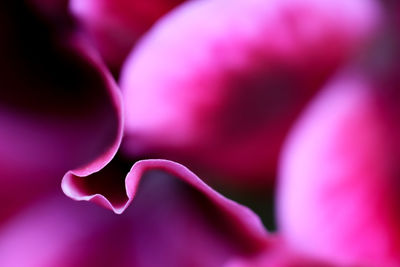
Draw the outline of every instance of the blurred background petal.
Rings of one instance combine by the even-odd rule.
[[[83,30],[90,38],[111,70],[118,75],[121,66],[129,52],[138,40],[158,19],[185,0],[71,0],[69,6],[71,11]]]
[[[312,255],[339,264],[354,264],[358,266],[396,266],[400,264],[399,250],[400,246],[398,185],[400,149],[399,136],[399,92],[390,95],[391,101],[386,98],[388,91],[369,79],[370,77],[356,72],[344,75],[331,83],[315,101],[300,120],[290,137],[283,153],[278,194],[278,228],[291,245]]]
[[[128,155],[136,157],[168,158],[183,163],[198,173],[205,173],[210,182],[221,181],[225,184],[234,184],[256,188],[270,184],[274,180],[278,157],[282,143],[291,125],[312,96],[336,70],[337,66],[356,56],[360,48],[364,46],[379,20],[379,8],[371,1],[266,1],[192,1],[183,4],[159,21],[133,50],[123,67],[120,83],[123,92],[126,109],[126,138],[123,148]]]
[[[363,266],[399,266],[400,234],[399,228],[400,218],[398,210],[399,197],[400,119],[400,79],[399,75],[400,43],[397,12],[400,6],[395,1],[383,1],[386,16],[373,40],[363,51],[361,56],[332,80],[297,122],[283,150],[278,189],[278,228],[293,246],[310,254],[342,265],[351,264]]]

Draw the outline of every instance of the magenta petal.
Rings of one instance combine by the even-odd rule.
[[[279,228],[292,246],[311,255],[343,265],[354,264],[358,266],[398,266],[400,262],[400,243],[399,182],[400,130],[399,125],[400,119],[398,84],[390,83],[391,89],[380,82],[372,81],[371,74],[350,72],[333,81],[318,97],[302,117],[291,134],[284,150],[282,158],[278,203]]]
[[[251,267],[326,266],[330,265],[317,265],[291,252],[273,237],[265,238],[262,246],[254,246],[253,239],[231,225],[229,221],[224,220],[225,212],[219,213],[209,201],[181,183],[174,183],[160,173],[152,173],[141,185],[134,205],[121,216],[116,216],[101,209],[94,209],[92,205],[80,205],[60,196],[52,196],[46,197],[28,207],[0,228],[0,266],[15,267],[25,266],[34,267],[48,267],[53,266],[68,267],[72,266],[81,267],[115,266],[122,267],[185,267],[189,266],[204,267]]]
[[[117,214],[121,214],[134,200],[137,189],[142,179],[145,179],[146,174],[150,172],[164,172],[170,176],[183,182],[202,194],[214,205],[229,215],[232,224],[240,228],[243,233],[247,233],[255,237],[262,236],[265,231],[259,220],[250,210],[231,201],[225,198],[213,190],[203,182],[194,174],[180,164],[165,160],[145,160],[135,163],[130,171],[127,175],[125,181],[125,194],[121,196],[109,195],[111,199],[107,199],[104,195],[91,191],[96,190],[111,190],[108,184],[104,189],[100,186],[95,184],[101,182],[101,180],[93,180],[93,185],[84,181],[91,177],[80,176],[73,172],[68,172],[64,177],[62,183],[62,189],[66,195],[76,200],[92,201],[112,210]],[[119,178],[110,176],[102,180],[108,179],[112,183]]]
[[[15,216],[0,228],[0,266],[16,267],[21,266],[38,267],[57,266],[64,267],[73,265],[68,265],[68,260],[84,256],[78,249],[74,251],[72,248],[77,248],[78,242],[86,239],[93,235],[97,234],[107,223],[106,218],[102,218],[101,225],[97,222],[100,212],[71,206],[67,199],[57,197],[47,197],[43,198],[38,202],[25,207],[24,211]]]
[[[148,155],[175,160],[197,170],[217,171],[233,179],[255,186],[268,182],[267,176],[274,173],[281,145],[292,123],[307,102],[338,66],[349,58],[355,50],[364,45],[379,19],[379,10],[373,1],[322,1],[317,0],[299,1],[246,1],[236,0],[232,1],[194,1],[185,3],[163,18],[144,38],[128,58],[123,68],[120,83],[123,92],[126,110],[126,141],[124,147],[126,152],[135,156]]]
[[[224,267],[265,267],[269,266],[286,267],[327,267],[334,266],[327,262],[324,262],[304,256],[290,249],[282,238],[278,236],[270,237],[271,244],[265,251],[254,256],[249,258],[241,258],[234,259],[227,263]]]
[[[51,187],[55,188],[61,176],[68,170],[88,163],[101,154],[109,154],[108,149],[121,134],[121,99],[115,83],[94,52],[78,35],[74,34],[73,27],[68,24],[67,14],[60,15],[60,20],[65,20],[66,24],[59,25],[50,23],[52,18],[43,16],[29,1],[7,1],[0,4],[0,78],[1,82],[0,103],[0,202],[9,204],[0,210],[0,217],[4,216],[33,195],[37,195]]]
[[[70,0],[70,9],[73,14],[89,37],[91,38],[106,62],[112,69],[118,72],[123,62],[137,40],[163,15],[185,0],[84,0]]]
[[[1,24],[0,71],[2,86],[0,93],[0,122],[2,126],[0,134],[0,159],[11,163],[2,162],[2,166],[10,167],[19,164],[25,168],[32,167],[61,170],[67,170],[85,164],[104,151],[107,146],[111,144],[119,133],[121,110],[119,93],[110,75],[96,57],[94,52],[69,28],[56,29],[32,10],[29,5],[17,2],[2,4],[2,17],[5,21]]]
[[[126,178],[127,194],[129,198],[128,203],[132,202],[122,215],[117,216],[93,207],[61,199],[44,199],[42,203],[16,217],[0,230],[0,265],[7,263],[13,266],[24,265],[33,266],[96,266],[100,264],[118,266],[152,267],[161,266],[169,267],[182,266],[219,267],[235,259],[247,259],[267,250],[271,243],[270,237],[266,232],[256,215],[246,208],[223,197],[215,192],[184,167],[176,163],[162,160],[149,160],[136,163]],[[100,195],[85,196],[81,181],[88,178],[65,176],[63,187],[80,187],[81,191],[73,196],[77,199],[91,198],[111,207],[107,199]],[[112,207],[115,212],[121,212],[127,204],[122,208]],[[17,256],[21,251],[27,251],[23,257]]]

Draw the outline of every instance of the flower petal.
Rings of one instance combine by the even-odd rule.
[[[292,246],[311,255],[331,261],[340,265],[354,264],[358,266],[396,266],[400,264],[399,252],[400,247],[398,181],[400,144],[398,140],[400,135],[398,102],[399,98],[398,84],[391,84],[392,88],[385,87],[380,81],[375,81],[368,75],[361,71],[351,71],[342,75],[331,83],[304,114],[291,134],[283,152],[278,195],[278,208],[279,228]]]
[[[103,58],[110,68],[118,73],[119,69],[135,43],[160,17],[185,0],[87,0],[83,1],[79,0],[70,0],[70,9],[72,13],[82,26],[87,34],[91,37]]]
[[[118,216],[94,207],[56,197],[45,199],[9,221],[7,225],[0,229],[0,266],[97,266],[101,265],[146,267],[159,266],[222,266],[233,259],[252,257],[259,253],[267,250],[270,244],[269,237],[259,220],[250,210],[223,197],[208,187],[184,167],[176,163],[160,160],[149,160],[136,163],[126,178],[127,193],[130,205],[122,215]],[[89,178],[71,177],[62,185],[80,187],[81,196],[74,196],[78,199],[84,199],[83,193],[90,190],[82,181]],[[95,197],[91,200],[104,203],[105,197]],[[20,256],[21,250],[25,252],[24,257]]]
[[[0,99],[0,195],[1,203],[11,203],[0,212],[0,218],[11,210],[13,205],[29,195],[37,195],[47,185],[56,186],[57,179],[68,170],[88,163],[100,154],[109,154],[108,148],[122,132],[121,113],[121,100],[115,82],[88,45],[79,36],[74,33],[73,28],[66,24],[59,28],[51,24],[30,4],[18,1],[0,3],[0,78],[1,82]]]
[[[244,259],[235,259],[227,263],[224,267],[264,267],[268,266],[291,267],[325,267],[334,266],[327,262],[323,262],[310,258],[308,258],[288,248],[288,247],[284,240],[278,235],[269,238],[271,239],[271,245],[262,253],[256,255],[256,256]]]
[[[231,223],[234,227],[241,228],[240,232],[248,234],[252,236],[256,239],[263,240],[258,236],[263,236],[265,231],[259,220],[250,210],[231,201],[218,194],[203,182],[194,174],[180,164],[165,160],[145,160],[135,163],[125,178],[123,188],[126,192],[121,191],[121,185],[117,180],[121,177],[116,177],[119,173],[110,172],[106,169],[87,177],[83,176],[79,176],[72,172],[68,172],[64,177],[62,183],[62,188],[65,194],[76,200],[81,200],[92,201],[112,210],[118,214],[123,213],[135,198],[137,189],[142,179],[146,179],[147,173],[158,172],[164,172],[169,179],[173,178],[181,181],[193,190],[198,192],[211,202],[210,203],[220,209],[230,217]],[[105,176],[101,177],[103,171]]]
[[[379,10],[372,1],[319,1],[315,0],[299,1],[241,1],[221,1],[196,1],[185,3],[165,17],[151,30],[131,54],[123,67],[120,83],[123,92],[126,109],[126,141],[124,147],[127,153],[138,157],[148,155],[179,161],[196,170],[219,171],[219,176],[254,186],[270,182],[266,178],[270,174],[274,174],[281,145],[291,124],[310,98],[336,69],[338,65],[347,60],[364,42],[374,28],[379,18]]]

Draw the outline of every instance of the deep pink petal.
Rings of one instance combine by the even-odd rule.
[[[71,11],[84,29],[94,42],[106,62],[114,71],[118,72],[123,62],[137,40],[162,16],[176,6],[185,0],[87,0],[83,1],[79,0],[70,0],[70,7]]]
[[[286,267],[326,267],[335,266],[327,262],[324,262],[304,256],[290,249],[282,238],[278,235],[270,237],[271,245],[263,252],[258,254],[255,256],[247,258],[238,259],[234,259],[227,263],[224,267],[265,267],[269,266]]]
[[[127,177],[126,182],[130,205],[121,216],[117,216],[102,209],[60,198],[44,198],[41,202],[17,216],[0,229],[0,266],[7,266],[133,266],[137,267],[176,266],[221,266],[234,259],[247,259],[267,250],[271,242],[259,219],[249,210],[221,196],[207,186],[183,166],[172,162],[159,160],[150,160],[136,163]],[[84,193],[91,189],[82,181],[91,177],[66,177],[63,186],[72,186],[81,191],[75,195],[75,199],[85,199]],[[93,196],[92,200],[101,202],[111,208],[103,196]],[[124,208],[112,207],[118,212]],[[24,255],[20,256],[22,250]]]
[[[256,238],[263,235],[264,230],[259,220],[250,210],[239,205],[223,197],[213,190],[203,182],[194,174],[180,164],[165,160],[145,160],[135,163],[122,184],[118,184],[118,180],[121,180],[120,173],[112,172],[107,171],[107,167],[99,173],[95,173],[90,176],[80,175],[71,171],[64,176],[62,184],[62,188],[65,194],[76,200],[81,200],[92,201],[112,210],[116,213],[120,214],[125,211],[129,205],[134,205],[134,201],[137,188],[148,172],[165,172],[171,177],[183,182],[206,197],[214,205],[229,215],[232,225],[241,229],[241,232],[248,234]]]
[[[116,84],[89,46],[78,35],[74,34],[73,29],[67,22],[59,28],[49,22],[53,19],[42,15],[34,6],[23,1],[7,1],[0,4],[0,78],[1,82],[0,103],[0,203],[10,203],[0,210],[0,217],[4,216],[30,196],[38,194],[47,187],[56,188],[63,174],[68,170],[88,163],[100,155],[107,155],[111,153],[109,148],[122,133],[121,112],[121,100]]]
[[[291,134],[284,150],[282,158],[278,203],[279,228],[292,246],[311,255],[344,265],[353,264],[360,266],[398,266],[400,262],[399,197],[399,185],[400,127],[399,92],[397,83],[388,84],[372,78],[377,73],[367,74],[353,71],[342,75],[330,84],[304,114]]]
[[[126,109],[126,138],[125,151],[136,156],[147,155],[177,160],[196,170],[219,171],[219,177],[225,176],[255,186],[268,182],[267,176],[274,173],[281,145],[291,124],[310,98],[337,66],[347,60],[354,51],[362,46],[377,22],[380,12],[372,1],[265,1],[222,1],[196,1],[185,3],[165,17],[150,31],[129,57],[123,68],[120,84],[123,91]]]

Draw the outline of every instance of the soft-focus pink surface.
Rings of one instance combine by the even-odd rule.
[[[255,256],[244,259],[237,258],[232,260],[227,263],[224,267],[267,267],[271,266],[278,267],[334,267],[330,263],[317,260],[311,257],[306,257],[302,255],[297,252],[292,250],[286,245],[284,240],[278,235],[270,237],[270,245],[264,252],[260,253]]]
[[[267,1],[240,1],[196,1],[185,3],[165,17],[150,31],[131,54],[123,67],[120,83],[123,91],[126,110],[126,142],[124,147],[128,154],[170,158],[184,163],[195,170],[205,169],[219,172],[219,177],[227,176],[226,181],[235,179],[243,184],[256,186],[268,182],[268,174],[274,174],[281,145],[292,122],[311,97],[334,71],[338,65],[353,56],[356,49],[360,49],[375,26],[380,13],[372,1]]]
[[[83,29],[92,40],[96,46],[106,63],[110,66],[113,71],[118,72],[127,55],[139,38],[163,15],[182,2],[184,0],[70,0],[70,9],[72,13],[76,18]]]
[[[398,185],[400,149],[399,30],[399,4],[394,1],[357,0],[208,0],[188,1],[173,11],[183,0],[26,0],[0,2],[0,267],[128,266],[141,267],[244,267],[335,266],[400,267],[400,227]],[[220,188],[238,201],[246,201],[244,185],[261,191],[273,182],[280,155],[277,198],[278,232],[270,235],[255,212],[217,193],[200,179],[219,183]],[[122,96],[111,72],[118,78],[121,65],[136,42],[138,43],[125,62],[120,81]],[[265,213],[254,207],[269,227],[266,215],[273,217],[270,202]],[[150,157],[166,158],[184,163],[187,167],[168,160],[138,160]],[[239,185],[236,195],[227,189],[234,184]],[[73,201],[61,195],[60,182],[63,173],[62,189]],[[96,203],[112,211],[102,209],[86,201]]]
[[[0,3],[0,14],[0,77],[1,81],[0,104],[0,203],[9,203],[0,210],[0,220],[25,201],[57,185],[61,176],[69,169],[86,164],[102,154],[107,153],[107,147],[112,145],[116,137],[122,130],[119,92],[109,73],[96,58],[92,48],[85,43],[80,36],[74,34],[67,22],[67,15],[63,14],[66,18],[59,17],[60,21],[66,22],[58,27],[51,24],[52,17],[42,16],[42,9],[17,1]]]
[[[278,197],[278,215],[280,231],[295,248],[315,256],[340,264],[356,264],[362,266],[398,266],[400,262],[399,204],[398,187],[400,144],[398,140],[399,134],[399,98],[398,85],[392,84],[388,87],[362,72],[353,71],[335,79],[319,96],[302,117],[290,137],[283,152]]]
[[[269,238],[257,217],[248,209],[228,200],[209,188],[185,168],[175,163],[159,160],[137,162],[126,180],[128,195],[134,199],[128,209],[120,216],[83,203],[71,202],[64,198],[54,197],[45,198],[9,221],[0,230],[0,266],[134,266],[138,267],[165,266],[221,266],[231,259],[252,257],[257,254],[268,249],[270,243]]]

